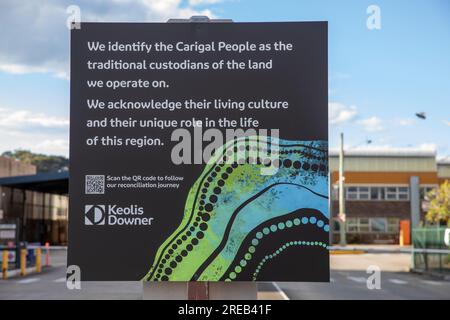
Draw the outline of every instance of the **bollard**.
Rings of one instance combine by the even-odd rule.
[[[8,257],[9,253],[8,250],[4,250],[2,254],[2,277],[3,279],[7,279],[8,277]]]
[[[21,276],[25,276],[26,274],[26,262],[27,250],[25,249],[21,249],[20,252],[20,274]]]
[[[50,249],[49,242],[46,242],[45,245],[46,252],[45,257],[45,263],[46,267],[49,267],[50,263]]]
[[[36,263],[36,272],[39,273],[42,271],[41,258],[42,251],[41,248],[37,248],[35,249]]]

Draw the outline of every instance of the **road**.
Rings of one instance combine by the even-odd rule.
[[[288,297],[293,300],[302,299],[313,299],[326,300],[330,299],[355,300],[372,300],[385,299],[389,300],[428,299],[450,299],[450,282],[433,279],[418,275],[405,272],[381,272],[381,289],[368,290],[366,283],[368,275],[365,271],[351,271],[331,271],[331,281],[329,284],[305,283],[278,283],[279,287],[283,290]]]
[[[450,299],[450,282],[429,278],[421,275],[405,272],[410,259],[409,255],[389,254],[364,254],[356,255],[331,256],[331,280],[330,284],[318,283],[278,283],[274,285],[270,283],[259,284],[259,291],[276,291],[279,287],[288,299],[349,299],[353,300],[362,299]],[[34,274],[21,278],[13,278],[6,280],[0,280],[0,299],[142,299],[142,282],[83,282],[81,290],[67,290],[65,281],[64,253],[52,260],[53,267],[45,269],[39,274]],[[366,283],[367,277],[366,268],[371,265],[377,265],[381,270],[381,289],[368,290]],[[273,297],[269,293],[266,297]]]

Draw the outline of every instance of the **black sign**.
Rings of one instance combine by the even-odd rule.
[[[327,22],[304,23],[85,23],[71,32],[70,206],[68,264],[80,266],[82,280],[207,281],[329,281],[328,241],[329,237],[328,178]]]

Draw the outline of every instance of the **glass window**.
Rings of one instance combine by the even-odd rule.
[[[360,218],[359,221],[359,231],[362,232],[370,232],[370,229],[369,218]]]
[[[399,219],[397,218],[388,218],[387,221],[387,231],[391,233],[398,233],[399,231]]]
[[[408,194],[399,194],[398,197],[399,200],[408,200],[409,198]]]
[[[386,232],[387,228],[387,222],[386,218],[372,218],[370,219],[370,223],[371,231],[374,232]]]
[[[389,200],[397,200],[397,188],[395,187],[387,187],[386,190],[386,199]]]
[[[357,219],[353,218],[349,218],[348,220],[347,218],[346,228],[347,226],[347,232],[358,232],[358,223]]]
[[[428,195],[431,191],[435,189],[435,187],[430,186],[428,187],[421,187],[420,190],[420,196],[422,200],[427,200]]]
[[[409,188],[407,187],[399,187],[398,190],[398,199],[401,200],[408,200],[409,198]]]
[[[377,200],[381,199],[380,196],[380,189],[382,188],[376,187],[371,187],[371,200]]]
[[[358,191],[357,187],[348,187],[347,190],[346,198],[349,200],[357,200],[358,198]]]
[[[364,200],[368,200],[369,198],[369,187],[359,187],[359,199]]]
[[[379,188],[380,195],[379,199],[381,200],[385,200],[386,199],[385,190],[384,188]]]

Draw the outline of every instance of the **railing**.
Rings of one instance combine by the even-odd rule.
[[[415,251],[412,258],[413,269],[421,271],[443,274],[450,274],[450,238],[449,240],[450,233],[450,229],[443,227],[425,227],[423,228],[414,228],[412,232],[412,240]]]

